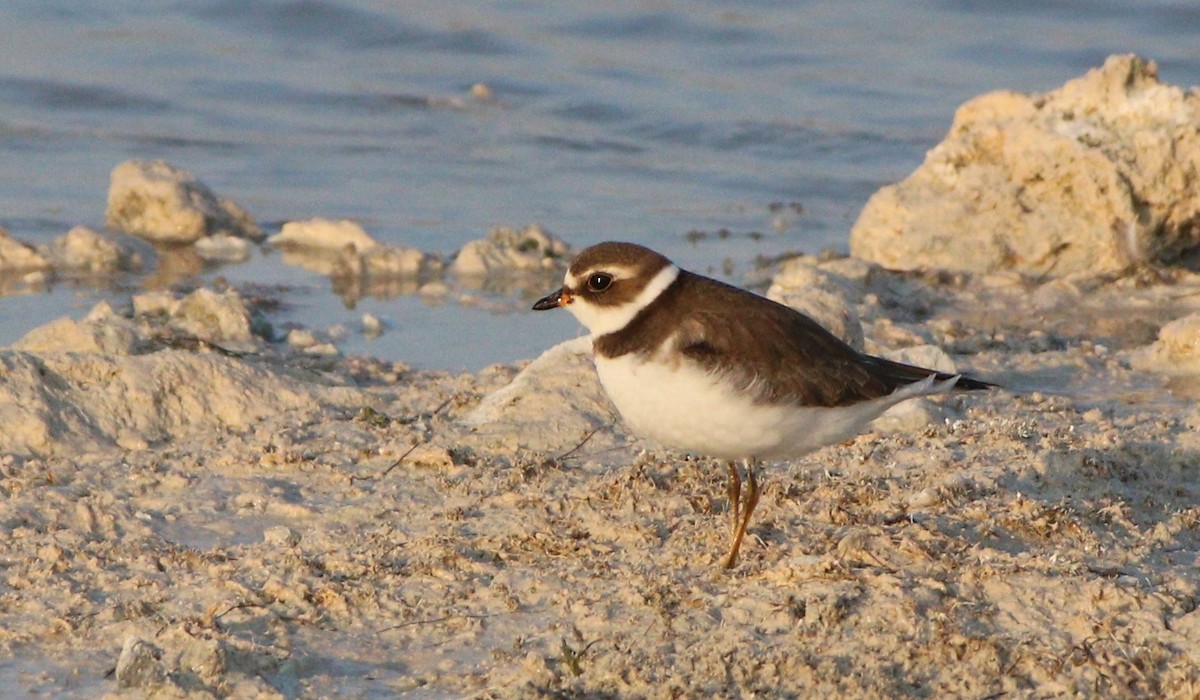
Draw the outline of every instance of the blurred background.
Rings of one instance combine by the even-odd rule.
[[[285,221],[314,217],[353,218],[381,241],[448,255],[494,226],[538,223],[576,247],[616,238],[656,247],[683,265],[743,285],[755,283],[755,261],[789,252],[844,251],[856,214],[876,188],[905,177],[943,136],[961,102],[990,90],[1047,91],[1101,64],[1110,53],[1134,52],[1158,62],[1161,80],[1187,88],[1200,82],[1200,5],[1190,2],[835,2],[580,2],[573,0],[506,2],[196,0],[152,3],[110,0],[5,3],[0,12],[0,225],[27,244],[45,244],[78,224],[102,228],[110,171],[125,159],[165,159],[246,208],[269,235]],[[526,313],[535,290],[495,289],[496,305],[431,304],[399,292],[347,302],[324,276],[285,264],[277,253],[257,251],[247,263],[205,266],[178,274],[12,286],[0,301],[0,346],[58,315],[82,316],[100,298],[121,302],[149,286],[183,288],[222,282],[268,289],[282,301],[272,322],[346,328],[341,350],[456,371],[529,357],[580,332],[570,315]],[[387,331],[373,340],[359,330],[364,311],[383,319]]]

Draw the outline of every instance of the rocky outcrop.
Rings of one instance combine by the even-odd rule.
[[[160,160],[152,161],[131,160],[120,164],[112,171],[106,216],[108,226],[158,243],[175,244],[189,244],[209,235],[226,234],[257,240],[262,237],[261,231],[247,212],[233,201],[217,195],[191,173]]]
[[[941,268],[968,271],[1016,270],[1036,274],[1102,273],[1118,271],[1144,261],[1168,259],[1200,242],[1200,93],[1159,83],[1155,63],[1130,55],[1117,55],[1098,68],[1050,93],[1029,95],[1003,91],[986,94],[961,106],[946,139],[928,153],[924,163],[903,182],[879,190],[866,205],[851,233],[851,254],[891,269]]]

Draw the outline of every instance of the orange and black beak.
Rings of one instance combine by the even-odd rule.
[[[546,310],[560,307],[571,303],[572,298],[569,292],[564,288],[560,289],[538,300],[532,307],[533,310]]]

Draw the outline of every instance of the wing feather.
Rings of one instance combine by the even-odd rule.
[[[759,297],[745,307],[737,316],[696,310],[684,325],[676,346],[684,355],[710,371],[723,373],[743,390],[755,392],[762,403],[793,403],[812,406],[833,406],[850,404],[889,394],[893,388],[872,373],[862,361],[862,355],[807,317],[789,308],[764,305]]]

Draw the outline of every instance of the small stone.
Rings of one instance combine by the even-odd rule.
[[[300,536],[289,528],[285,526],[275,526],[265,530],[263,536],[265,543],[295,547],[300,541]]]
[[[37,270],[24,273],[20,278],[22,284],[31,289],[39,289],[44,287],[51,279],[51,274],[45,270]]]
[[[124,689],[151,689],[164,685],[167,681],[168,676],[160,660],[162,651],[152,644],[133,636],[127,637],[117,663],[115,673],[118,687]]]
[[[484,83],[480,82],[471,86],[470,93],[473,98],[479,101],[490,101],[494,97],[492,89]]]
[[[42,546],[38,548],[37,553],[38,559],[42,562],[46,564],[52,565],[60,561],[64,557],[65,553],[58,545],[51,543]]]
[[[369,338],[375,338],[381,335],[384,329],[384,324],[379,318],[372,314],[368,313],[364,313],[361,321],[364,334]]]
[[[304,350],[313,346],[317,345],[319,341],[313,332],[307,329],[297,328],[289,331],[286,338],[288,345],[296,349]]]
[[[917,508],[922,509],[934,506],[941,502],[941,496],[936,488],[926,488],[917,493],[912,495],[908,500],[908,505],[913,508]]]
[[[226,672],[226,658],[225,649],[219,641],[214,639],[197,639],[189,644],[180,655],[179,662],[180,670],[190,673],[209,683],[220,678]]]
[[[150,448],[150,443],[143,437],[136,435],[120,435],[115,438],[115,443],[123,449],[131,452],[138,451],[143,451]]]
[[[303,349],[304,354],[320,357],[331,357],[340,355],[340,351],[336,346],[331,343],[318,343]]]
[[[439,301],[444,299],[450,292],[449,286],[440,280],[430,282],[423,285],[418,289],[418,294],[427,300]]]

